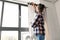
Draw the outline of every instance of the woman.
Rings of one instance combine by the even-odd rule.
[[[44,40],[45,38],[45,30],[44,26],[45,16],[44,12],[46,8],[45,5],[41,4],[36,4],[32,2],[33,3],[30,3],[33,7],[34,8],[36,13],[37,13],[37,17],[35,21],[32,25],[32,26],[34,30],[33,29],[35,36],[36,34],[37,40]]]

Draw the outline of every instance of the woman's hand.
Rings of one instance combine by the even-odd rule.
[[[33,2],[32,2],[28,4],[32,5],[33,8],[36,13],[38,9],[38,4],[37,4]]]
[[[35,12],[37,5],[36,7],[36,3],[32,2],[31,3],[31,4]]]
[[[31,4],[35,10],[36,6],[35,3],[31,2]]]

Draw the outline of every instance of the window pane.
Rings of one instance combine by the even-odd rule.
[[[0,0],[0,25],[1,23],[1,18],[2,6],[2,2]]]
[[[19,14],[18,6],[19,5],[15,4],[5,2],[4,6],[4,10],[3,14],[4,12],[3,17],[3,21],[2,26],[5,27],[18,27],[18,12]]]
[[[1,40],[18,40],[18,31],[2,31],[1,34]]]
[[[26,37],[29,36],[29,32],[21,32],[21,40],[26,40]]]
[[[21,6],[21,27],[28,27],[28,7],[24,6]]]

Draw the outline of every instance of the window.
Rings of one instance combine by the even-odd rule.
[[[18,21],[19,23],[18,19],[19,21],[18,17],[19,13],[18,9],[18,5],[16,4],[9,3],[5,2],[4,4],[4,8],[3,17],[2,27],[18,27]]]
[[[1,34],[1,40],[18,40],[18,31],[2,31]]]
[[[0,11],[2,7],[2,11],[1,11],[2,13],[0,13],[2,16],[1,16],[2,21],[1,21],[1,25],[0,25],[1,27],[0,27],[0,37],[2,38],[0,40],[24,40],[24,39],[21,39],[21,37],[25,38],[27,34],[30,34],[28,32],[29,31],[29,28],[28,28],[28,6],[25,5],[23,4],[15,3],[16,2],[2,1],[2,2],[0,2]],[[25,35],[25,37],[22,36]],[[3,6],[1,7],[1,6]],[[25,10],[26,10],[26,11]],[[26,35],[25,34],[26,34]]]
[[[24,27],[28,28],[28,7],[22,6],[21,7],[21,27],[26,28]]]
[[[26,40],[26,37],[29,36],[29,32],[21,32],[21,40]]]

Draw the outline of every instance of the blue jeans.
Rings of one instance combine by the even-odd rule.
[[[45,40],[45,35],[39,35],[41,34],[37,35],[36,34],[37,40]]]

